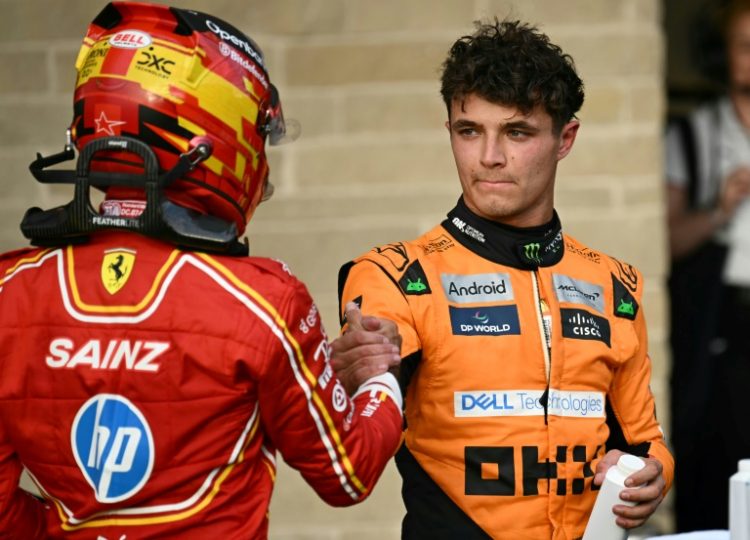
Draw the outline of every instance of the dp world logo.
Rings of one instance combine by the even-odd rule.
[[[473,315],[472,319],[476,321],[481,324],[487,324],[489,320],[489,315],[481,313],[482,312],[478,311]]]
[[[100,394],[88,400],[79,410],[75,417],[71,432],[71,445],[75,459],[84,476],[93,489],[97,500],[104,503],[114,503],[127,499],[136,493],[145,485],[152,471],[154,459],[154,444],[150,428],[143,415],[134,404],[124,397],[112,394]]]

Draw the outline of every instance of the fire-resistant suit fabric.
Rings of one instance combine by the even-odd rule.
[[[0,537],[29,540],[39,538],[239,539],[266,537],[277,449],[327,503],[339,506],[354,504],[366,497],[402,439],[401,396],[396,379],[389,373],[367,380],[350,399],[329,364],[330,348],[316,307],[306,289],[281,262],[263,258],[216,256],[179,250],[170,245],[131,233],[98,233],[87,244],[57,248],[20,250],[0,257],[0,457]],[[45,500],[37,501],[17,487],[23,466]]]
[[[649,388],[651,370],[642,302],[643,276],[631,266],[588,248],[562,232],[557,213],[551,223],[534,229],[513,229],[477,217],[461,201],[444,222],[415,240],[380,246],[341,268],[340,302],[358,301],[364,313],[396,320],[402,337],[401,385],[405,386],[405,445],[395,457],[403,480],[403,494],[407,513],[403,523],[403,538],[576,539],[583,533],[598,490],[592,483],[595,467],[607,449],[616,448],[642,456],[651,455],[661,462],[669,486],[673,473],[673,462],[656,419],[654,400]]]

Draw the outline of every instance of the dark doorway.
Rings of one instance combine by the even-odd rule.
[[[727,0],[663,0],[663,21],[666,39],[666,83],[668,103],[668,115],[672,117],[682,115],[693,109],[696,105],[714,97],[723,90],[725,77],[725,61],[722,41],[719,28],[720,9],[727,4]]]

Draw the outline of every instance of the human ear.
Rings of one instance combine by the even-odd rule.
[[[557,160],[559,161],[568,155],[575,141],[580,124],[579,120],[571,120],[562,127],[559,138],[559,145],[557,153]]]

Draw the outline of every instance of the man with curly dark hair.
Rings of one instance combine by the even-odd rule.
[[[583,103],[583,86],[571,58],[535,28],[519,21],[495,21],[456,41],[443,65],[441,92],[448,111],[447,127],[463,194],[445,221],[417,239],[380,246],[341,267],[341,307],[354,300],[366,313],[396,321],[402,338],[400,383],[406,394],[404,442],[395,459],[403,480],[403,497],[407,512],[403,522],[403,538],[580,539],[606,472],[624,452],[642,457],[644,467],[630,476],[611,517],[624,529],[639,526],[655,511],[671,483],[674,464],[655,416],[654,400],[649,389],[650,372],[645,321],[640,305],[643,289],[642,275],[633,267],[587,247],[563,233],[553,200],[557,163],[570,153],[580,125],[575,115]]]
[[[476,34],[462,37],[454,43],[444,64],[441,82],[441,94],[450,115],[454,100],[461,100],[473,94],[495,104],[514,104],[525,116],[541,105],[552,119],[555,133],[559,134],[564,125],[573,119],[584,100],[583,83],[575,71],[573,59],[557,46],[551,43],[546,35],[537,33],[531,28],[517,21],[480,26]]]

